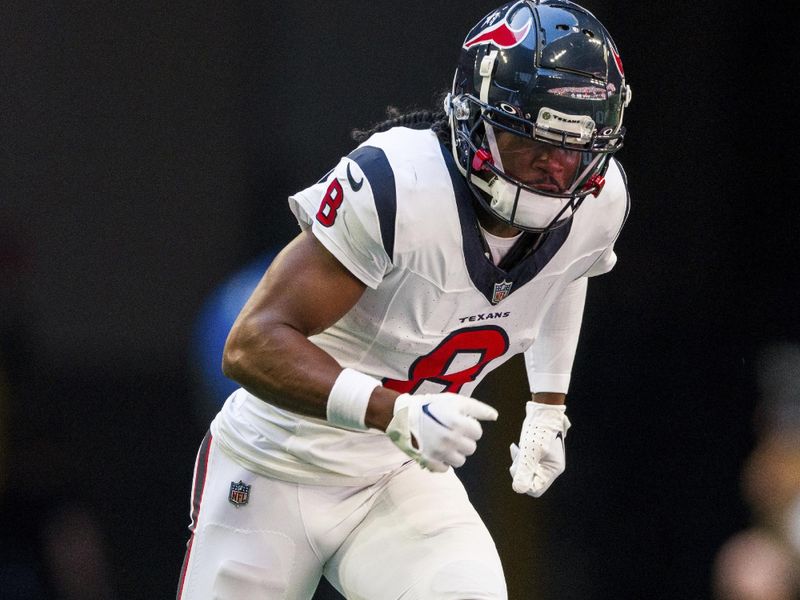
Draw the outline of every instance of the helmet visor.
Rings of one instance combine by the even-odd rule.
[[[490,126],[487,130],[489,146],[496,145],[491,154],[499,159],[497,166],[509,177],[540,193],[559,195],[571,192],[575,184],[585,153],[525,137],[504,130],[495,131]]]
[[[485,142],[491,154],[493,162],[487,165],[482,177],[495,176],[529,191],[546,196],[563,198],[587,194],[592,190],[584,189],[587,179],[603,166],[605,155],[571,148],[555,143],[538,139],[534,139],[506,129],[499,129],[486,122],[485,129]]]

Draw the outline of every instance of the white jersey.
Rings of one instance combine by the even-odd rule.
[[[480,234],[471,193],[452,156],[431,130],[394,129],[374,135],[341,161],[323,180],[289,198],[290,206],[302,228],[310,228],[319,241],[368,288],[358,302],[337,324],[309,339],[337,359],[340,364],[380,379],[386,387],[403,392],[455,392],[469,396],[488,373],[533,345],[550,306],[573,280],[608,272],[617,260],[612,248],[628,213],[627,187],[621,167],[613,159],[606,174],[606,185],[597,197],[588,197],[569,223],[547,234],[539,248],[506,271],[492,263]],[[358,484],[371,481],[409,459],[382,432],[344,429],[273,406],[240,389],[228,400],[210,429],[221,446],[248,468],[282,479],[315,483]]]

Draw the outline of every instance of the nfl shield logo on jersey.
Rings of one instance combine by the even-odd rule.
[[[241,480],[237,483],[231,482],[229,497],[229,501],[236,507],[242,506],[247,504],[249,500],[249,496],[251,485],[246,484]]]
[[[513,282],[504,280],[504,281],[494,284],[492,300],[492,304],[496,304],[508,296],[512,287]]]

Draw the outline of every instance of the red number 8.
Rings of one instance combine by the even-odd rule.
[[[383,386],[404,393],[413,393],[425,380],[443,385],[441,392],[449,392],[458,393],[464,384],[474,381],[489,362],[505,354],[509,346],[508,336],[502,328],[495,326],[487,326],[457,330],[452,333],[439,344],[433,351],[417,359],[409,369],[409,380],[384,379]],[[475,364],[462,370],[450,373],[448,370],[456,356],[463,353],[474,353],[479,355]]]
[[[328,188],[321,202],[320,207],[316,215],[316,219],[325,227],[329,227],[333,225],[337,216],[337,212],[343,201],[343,190],[341,185],[338,180],[334,178]]]

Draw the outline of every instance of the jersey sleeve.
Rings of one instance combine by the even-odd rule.
[[[605,249],[599,257],[592,265],[585,274],[585,277],[589,277],[598,276],[607,273],[612,270],[617,261],[617,255],[615,254],[613,244]]]
[[[359,163],[346,156],[327,176],[317,183],[289,198],[289,205],[302,229],[310,228],[317,239],[352,273],[367,286],[375,289],[391,267],[391,256],[387,251],[384,238],[387,227],[394,228],[393,215],[389,224],[384,223],[389,217],[380,214],[378,209],[383,204],[381,196],[390,187],[393,193],[393,181],[382,181],[387,178],[385,172],[373,173],[373,180],[369,180]]]
[[[559,297],[548,310],[537,337],[533,345],[525,351],[524,358],[531,392],[546,392],[567,393],[581,326],[587,290],[587,277],[581,277],[567,286]]]
[[[614,250],[614,245],[622,230],[630,212],[630,197],[626,176],[621,164],[614,158],[607,173],[607,182],[604,190],[607,194],[605,205],[603,209],[604,214],[612,217],[607,230],[611,241],[588,270],[584,273],[584,277],[594,277],[610,272],[614,267],[617,261],[617,256]]]

